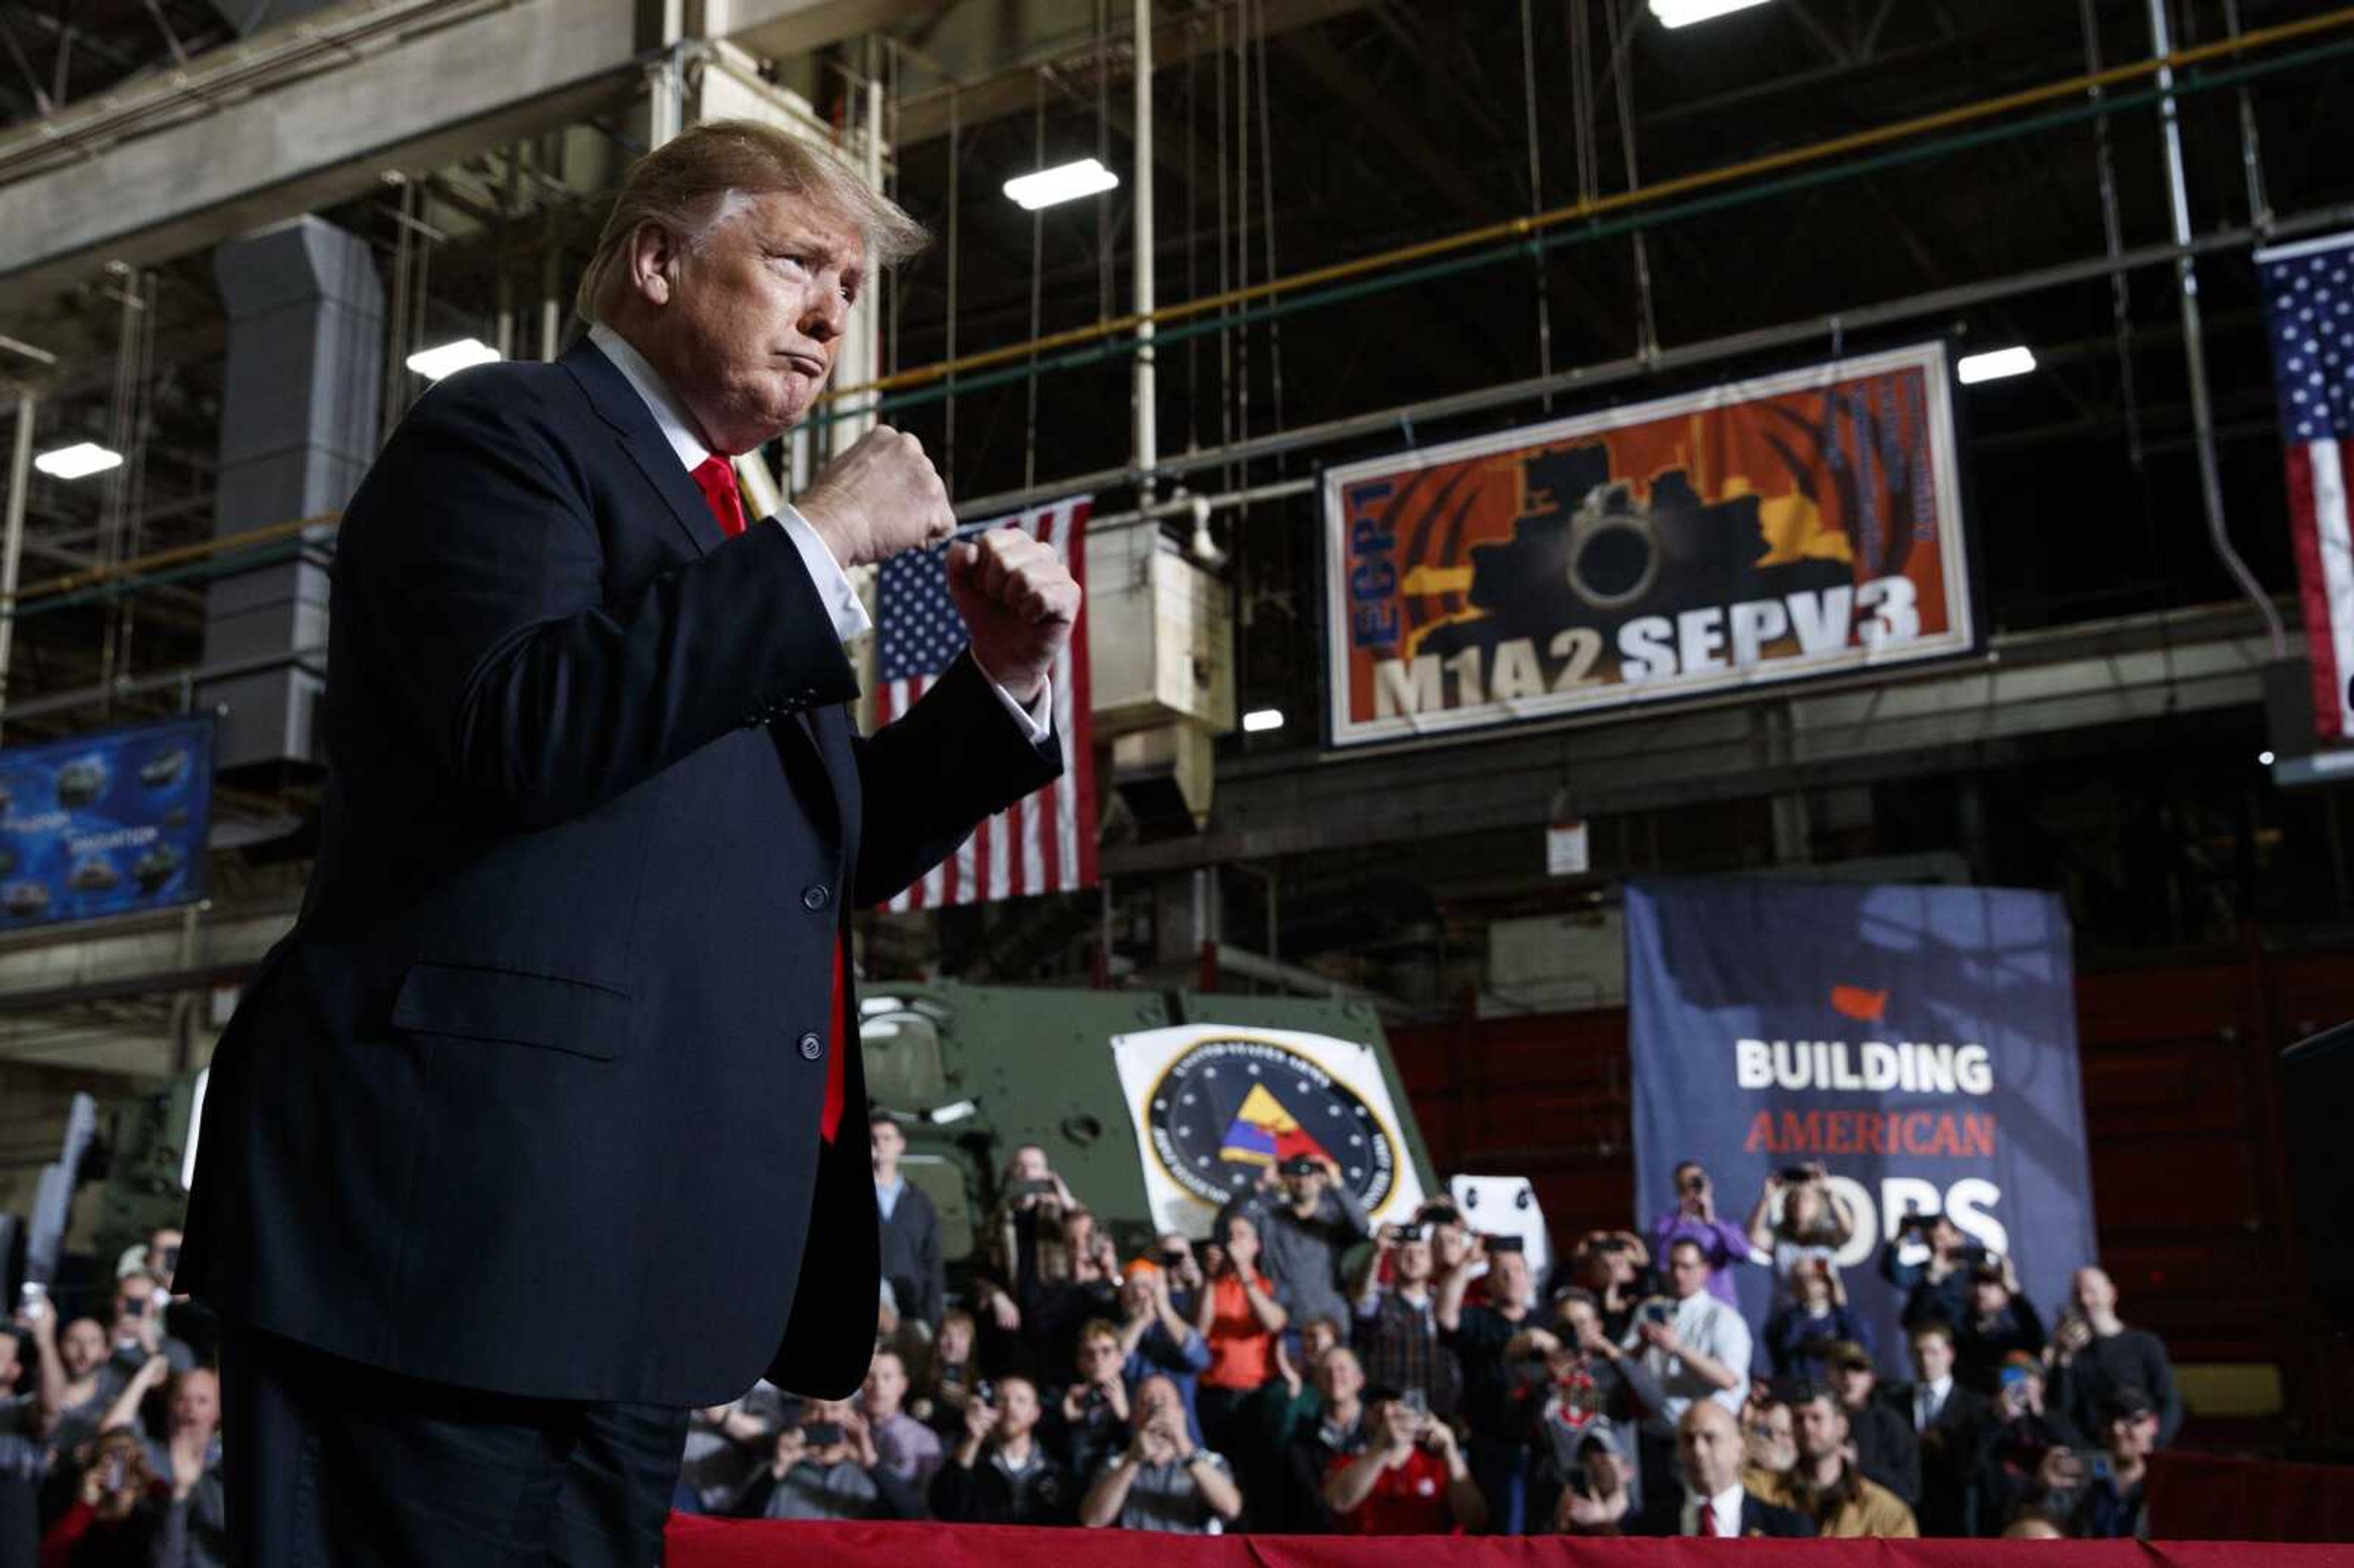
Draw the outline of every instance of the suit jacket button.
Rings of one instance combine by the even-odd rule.
[[[807,909],[813,912],[822,910],[830,901],[829,888],[822,885],[812,885],[803,890],[801,900]]]
[[[808,1033],[801,1036],[798,1044],[801,1055],[806,1060],[813,1062],[819,1060],[823,1053],[823,1041],[816,1033]]]

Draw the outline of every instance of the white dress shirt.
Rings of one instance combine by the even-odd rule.
[[[1950,1396],[1954,1379],[1950,1375],[1916,1387],[1914,1404],[1914,1425],[1916,1432],[1925,1432],[1935,1421]]]
[[[1702,1289],[1677,1303],[1672,1324],[1677,1338],[1689,1348],[1723,1365],[1737,1380],[1731,1389],[1722,1389],[1702,1376],[1680,1355],[1670,1355],[1639,1337],[1639,1327],[1629,1330],[1626,1348],[1638,1354],[1663,1393],[1661,1408],[1645,1416],[1645,1428],[1656,1435],[1670,1435],[1693,1401],[1710,1397],[1737,1415],[1747,1395],[1754,1341],[1740,1314]]]
[[[1717,1536],[1734,1540],[1742,1536],[1742,1508],[1744,1489],[1737,1483],[1734,1487],[1716,1494],[1704,1504],[1688,1495],[1682,1506],[1680,1533],[1687,1537],[1700,1535],[1699,1510],[1704,1505],[1714,1512]]]
[[[643,400],[680,461],[690,473],[713,455],[663,378],[635,347],[606,324],[592,325],[588,336]],[[872,630],[872,622],[857,593],[822,537],[800,512],[789,503],[770,521],[782,527],[794,545],[842,642]],[[1026,708],[991,677],[989,685],[1034,744],[1044,740],[1051,732],[1051,692],[1044,683],[1034,701]]]

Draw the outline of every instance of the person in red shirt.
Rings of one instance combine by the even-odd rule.
[[[1360,1535],[1451,1534],[1480,1531],[1488,1524],[1488,1508],[1458,1449],[1454,1432],[1395,1390],[1369,1392],[1368,1443],[1359,1454],[1334,1457],[1321,1491],[1338,1533]]]

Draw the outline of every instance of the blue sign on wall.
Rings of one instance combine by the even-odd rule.
[[[215,719],[207,715],[0,750],[0,931],[176,906],[203,897],[204,849],[208,831]]]
[[[2061,901],[2044,893],[1995,888],[1888,886],[1744,879],[1650,881],[1628,885],[1626,907],[1638,1201],[1645,1224],[1679,1208],[1672,1173],[1679,1160],[1700,1160],[1713,1177],[1715,1215],[1743,1224],[1771,1173],[1819,1161],[1857,1226],[1836,1257],[1852,1307],[1869,1326],[1883,1375],[1909,1375],[1899,1321],[1905,1299],[1881,1276],[1882,1251],[1904,1230],[1907,1212],[1951,1217],[1969,1243],[2008,1256],[2047,1324],[2066,1303],[2070,1271],[2095,1260],[2075,1029],[2072,935]],[[1750,1263],[1732,1270],[1744,1317],[1760,1326],[1781,1298],[1772,1267]],[[1752,1370],[1766,1372],[1763,1340]]]

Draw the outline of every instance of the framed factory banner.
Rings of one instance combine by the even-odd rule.
[[[215,719],[202,715],[0,750],[0,930],[166,908],[203,897],[203,853],[208,830]]]
[[[1410,1218],[1425,1199],[1375,1051],[1362,1044],[1303,1032],[1220,1024],[1170,1027],[1115,1036],[1111,1044],[1122,1093],[1132,1113],[1154,1227],[1204,1236],[1222,1205],[1258,1186],[1264,1175],[1292,1156],[1329,1157],[1376,1224]]]
[[[1855,674],[1969,652],[1976,643],[1946,346],[1931,343],[1340,467],[1324,474],[1330,739],[1339,747],[1610,711],[1814,677]]]

